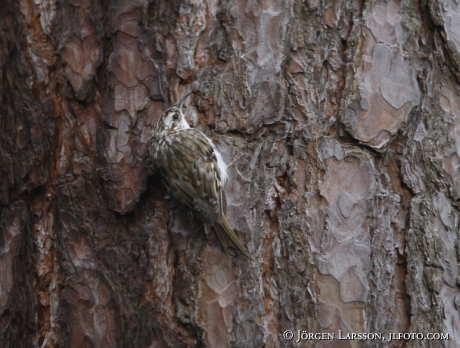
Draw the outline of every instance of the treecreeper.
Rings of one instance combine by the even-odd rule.
[[[246,248],[236,236],[227,219],[223,210],[223,187],[227,179],[227,167],[223,160],[221,155],[211,140],[198,130],[189,126],[182,111],[182,107],[190,92],[176,105],[165,110],[155,122],[150,140],[149,151],[156,169],[160,172],[173,198],[190,209],[194,216],[203,222],[213,227],[225,252],[228,254],[225,242],[226,235],[240,251],[249,258],[253,259]]]

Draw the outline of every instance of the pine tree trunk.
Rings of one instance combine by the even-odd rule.
[[[460,211],[460,4],[455,0],[403,1],[287,0],[143,0],[1,0],[0,19],[0,347],[460,347],[460,245],[458,235]],[[184,109],[189,123],[212,138],[228,165],[229,181],[225,187],[227,216],[233,229],[255,258],[254,262],[232,251],[227,257],[214,234],[168,197],[164,183],[149,160],[148,143],[153,123],[163,110],[189,92],[193,92]],[[447,333],[450,340],[337,340],[340,334],[356,333],[398,333]],[[304,339],[298,332],[334,334],[335,340]],[[291,329],[293,339],[282,336]]]

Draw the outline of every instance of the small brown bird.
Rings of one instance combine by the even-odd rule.
[[[172,195],[175,199],[189,208],[195,216],[205,223],[213,226],[226,253],[228,254],[223,238],[226,234],[237,248],[243,252],[248,258],[253,259],[247,250],[234,233],[223,211],[222,196],[223,187],[227,178],[226,167],[221,155],[215,147],[211,140],[198,130],[190,127],[181,111],[183,104],[189,93],[175,106],[164,111],[156,121],[153,129],[149,146],[149,150],[156,168],[160,171]]]

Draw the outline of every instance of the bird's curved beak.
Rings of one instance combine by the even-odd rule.
[[[189,93],[185,95],[176,106],[180,109],[178,110],[181,110],[184,103],[188,96],[191,96],[189,95],[193,93]]]

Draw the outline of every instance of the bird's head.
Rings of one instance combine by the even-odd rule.
[[[159,134],[167,134],[173,131],[190,128],[190,127],[186,120],[184,115],[181,110],[185,100],[192,93],[187,93],[176,106],[171,107],[164,111],[156,121],[153,128],[152,137],[154,137]]]

